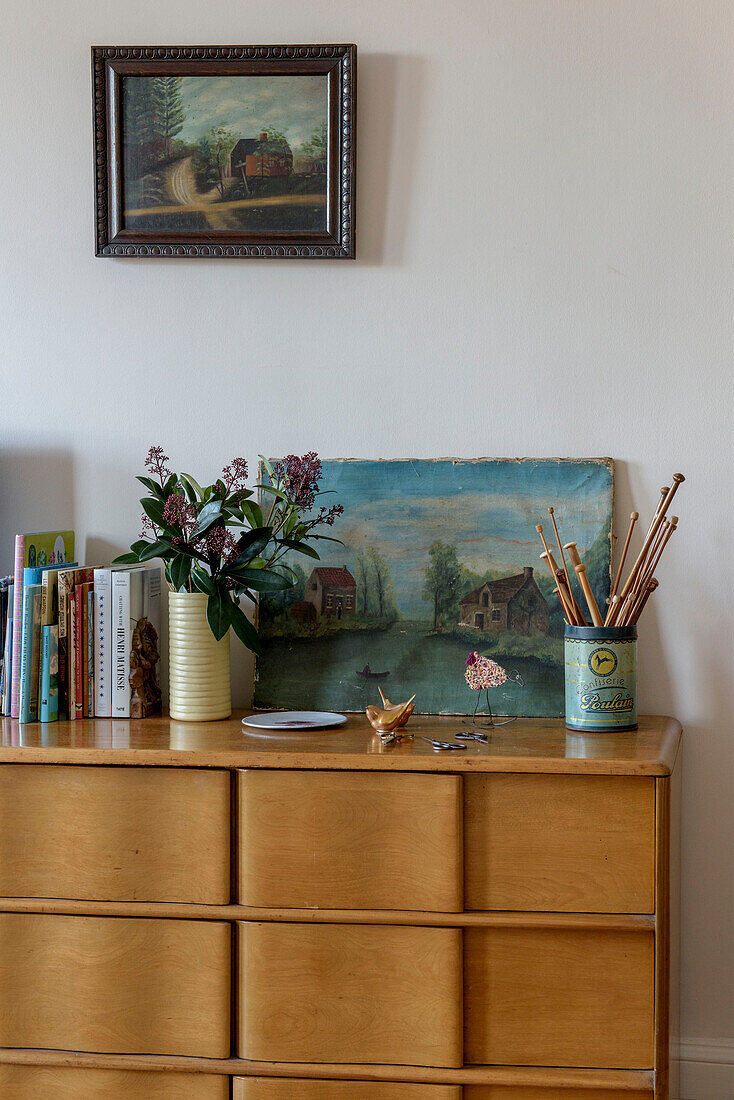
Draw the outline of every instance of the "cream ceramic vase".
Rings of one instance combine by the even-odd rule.
[[[206,616],[207,597],[204,593],[170,592],[169,597],[169,659],[170,715],[172,719],[182,721],[204,721],[228,718],[231,713],[230,661],[229,631],[219,642],[215,639],[209,627]]]

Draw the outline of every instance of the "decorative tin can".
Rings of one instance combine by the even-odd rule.
[[[569,729],[587,732],[620,732],[637,729],[636,674],[636,626],[614,627],[574,626],[566,625],[565,630],[565,695],[566,725]]]

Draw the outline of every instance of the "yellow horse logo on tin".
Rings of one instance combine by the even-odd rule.
[[[593,651],[589,658],[589,666],[592,672],[599,676],[609,675],[614,672],[617,666],[617,660],[616,656],[611,650],[604,648],[600,648]]]

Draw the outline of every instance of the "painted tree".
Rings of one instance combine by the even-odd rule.
[[[218,183],[218,174],[209,140],[204,137],[199,140],[194,158],[194,162],[197,184],[200,190],[207,190]]]
[[[386,560],[374,547],[370,547],[367,552],[367,557],[371,571],[371,576],[374,587],[378,614],[380,618],[384,618],[395,611],[394,593],[389,565]]]
[[[225,127],[214,127],[209,131],[208,139],[217,176],[220,193],[224,197],[225,187],[225,182],[230,155],[237,141],[237,136],[231,131]]]
[[[170,158],[173,138],[177,136],[182,130],[185,117],[182,99],[182,78],[174,76],[162,76],[154,78],[154,94],[157,132],[164,144],[165,156]]]
[[[125,77],[123,84],[123,143],[126,174],[132,179],[136,178],[146,170],[147,166],[146,150],[156,138],[156,105],[154,91],[155,78],[143,77]]]
[[[302,144],[301,151],[304,156],[313,158],[315,160],[325,159],[327,155],[328,129],[326,122],[323,122],[320,128],[312,134],[311,138]]]
[[[429,550],[429,563],[424,570],[425,578],[423,593],[423,598],[433,604],[433,630],[437,629],[439,621],[444,618],[455,618],[459,599],[462,580],[462,570],[455,545],[434,541]]]
[[[358,551],[355,558],[355,568],[354,573],[357,586],[357,600],[358,608],[361,603],[361,611],[363,616],[367,618],[369,603],[369,595],[371,584],[371,568],[366,554],[362,551]]]

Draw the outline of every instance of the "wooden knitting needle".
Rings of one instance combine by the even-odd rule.
[[[570,560],[574,566],[574,568],[581,563],[580,555],[579,555],[576,542],[570,542],[565,544],[563,549],[568,551]],[[576,605],[581,620],[580,625],[588,625],[580,608]]]
[[[678,516],[672,516],[670,522],[666,522],[664,535],[658,542],[638,586],[633,590],[634,600],[632,604],[626,611],[626,625],[634,621],[636,606],[645,594],[650,583],[653,578],[663,552],[667,544],[678,525]]]
[[[672,500],[679,486],[685,479],[682,474],[673,474],[674,485],[669,489],[656,514],[651,524],[641,550],[620,594],[620,600],[624,602],[633,586],[643,564],[647,557],[649,549],[661,525]],[[617,615],[610,625],[616,622]]]
[[[618,590],[631,539],[634,528],[639,516],[639,512],[633,511],[630,515],[630,521],[617,572],[614,584],[610,596],[610,606]],[[604,624],[607,625],[609,618],[609,614]]]
[[[563,569],[566,575],[568,586],[575,604],[576,603],[570,582],[570,576],[560,538],[553,507],[549,505],[548,512],[550,514],[555,534],[560,555]]]
[[[563,611],[564,615],[564,619],[568,624],[568,620],[566,617],[566,609],[561,598],[560,593],[558,587],[556,587],[552,590],[552,594],[557,595]]]
[[[583,616],[570,588],[570,584],[567,573],[564,577],[564,585],[558,585],[566,599],[559,595],[564,608],[569,625],[586,625]],[[548,566],[554,579],[557,577],[558,567],[544,537],[543,526],[539,524],[536,528],[542,540]]]
[[[651,543],[646,557],[639,570],[637,578],[621,608],[618,617],[619,625],[627,625],[627,621],[637,601],[645,590],[646,584],[652,575],[649,569],[650,564],[655,558],[657,550],[666,534],[669,524],[668,519],[663,519],[654,538]]]
[[[552,578],[558,584],[558,594],[564,613],[564,615],[569,625],[578,625],[574,615],[568,603],[565,588],[558,583],[557,575],[558,571],[551,552],[548,550],[543,553],[540,556],[546,563]]]
[[[558,568],[556,571],[556,577],[559,589],[563,592],[568,607],[572,617],[570,625],[583,625],[579,619],[579,615],[576,609],[572,594],[568,587],[568,581],[566,575],[562,569]]]
[[[647,602],[651,595],[659,587],[659,583],[654,577],[649,583],[635,611],[631,621],[631,625],[636,625]]]
[[[592,620],[595,626],[604,626],[603,621],[586,575],[586,567],[582,563],[575,566],[575,571],[587,602]]]

